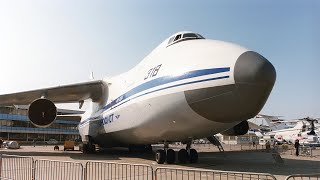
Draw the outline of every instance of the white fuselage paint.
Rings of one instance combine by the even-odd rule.
[[[309,141],[313,141],[313,137],[315,137],[318,141],[318,137],[319,131],[315,130],[315,135],[309,135],[308,133],[310,132],[303,121],[298,121],[295,127],[291,128],[274,131],[269,132],[267,135],[272,135],[277,141],[281,142],[285,141],[290,143],[294,143],[297,139],[299,140],[301,144]]]
[[[205,39],[187,40],[171,45],[167,47],[168,38],[161,44],[135,67],[129,71],[113,78],[105,79],[109,92],[104,108],[93,103],[90,111],[83,118],[79,126],[80,135],[85,142],[85,136],[89,135],[94,138],[103,137],[106,139],[97,139],[104,144],[115,142],[122,144],[139,144],[156,143],[160,141],[181,141],[194,138],[202,138],[215,134],[232,127],[240,122],[225,123],[217,122],[202,117],[191,109],[186,100],[184,92],[188,90],[192,90],[210,87],[215,87],[229,85],[235,83],[233,70],[236,60],[240,55],[249,50],[235,44],[219,41]],[[216,68],[230,68],[227,71],[218,73],[210,73],[205,75],[183,78],[186,73],[195,73],[198,71]],[[148,72],[152,69],[157,67],[161,66],[154,77]],[[133,91],[128,98],[122,95]],[[165,81],[170,77],[175,80],[170,81]]]

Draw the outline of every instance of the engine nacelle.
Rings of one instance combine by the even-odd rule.
[[[51,125],[54,121],[56,119],[57,113],[57,109],[55,105],[52,101],[49,100],[44,98],[39,98],[41,99],[37,99],[30,104],[28,111],[28,116],[33,125],[37,126],[38,127],[47,127]]]
[[[243,135],[247,133],[249,129],[249,125],[247,121],[242,121],[242,122],[231,128],[223,132],[221,132],[222,135],[231,136],[236,136]]]

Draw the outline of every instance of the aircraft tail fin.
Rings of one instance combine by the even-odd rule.
[[[294,129],[302,129],[306,128],[306,124],[302,121],[298,121],[294,127]]]
[[[257,131],[255,132],[256,136],[258,136],[260,138],[264,137],[263,136],[263,134],[261,132]]]
[[[258,118],[263,118],[271,130],[273,131],[281,129],[283,129],[285,125],[280,125],[281,123],[281,121],[283,121],[278,118],[283,116],[272,116],[260,114],[259,114],[255,117]],[[279,122],[280,124],[278,124]]]

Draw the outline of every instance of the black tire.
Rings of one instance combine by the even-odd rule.
[[[89,154],[89,151],[88,144],[83,144],[82,147],[81,152],[82,150],[83,154]]]
[[[89,144],[83,144],[82,151],[84,154],[90,154],[95,153],[95,145]]]
[[[164,150],[157,150],[156,154],[155,155],[156,162],[159,164],[163,164],[165,162],[166,158],[166,154]]]
[[[187,164],[188,157],[188,153],[186,149],[180,149],[178,153],[178,159],[179,163],[185,164],[186,162]]]
[[[189,154],[190,152],[189,157],[190,163],[197,163],[198,159],[198,154],[196,150],[194,149],[190,149]]]
[[[168,149],[167,151],[166,158],[166,162],[169,164],[173,164],[175,161],[175,151],[171,149]]]

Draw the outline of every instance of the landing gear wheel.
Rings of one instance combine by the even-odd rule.
[[[190,149],[189,153],[189,157],[190,163],[196,163],[198,160],[198,154],[196,150],[194,149]]]
[[[159,164],[163,164],[165,162],[166,158],[166,154],[164,150],[157,150],[155,157],[157,163]]]
[[[82,151],[84,154],[90,154],[95,153],[95,145],[91,144],[83,144]]]
[[[178,156],[179,163],[182,163],[183,164],[187,162],[188,158],[188,153],[186,149],[181,149],[180,151],[179,149]]]
[[[89,151],[88,144],[83,144],[82,147],[81,151],[85,154],[89,154]]]
[[[173,164],[175,161],[175,151],[171,149],[168,149],[167,152],[166,158],[166,162],[169,164]]]

